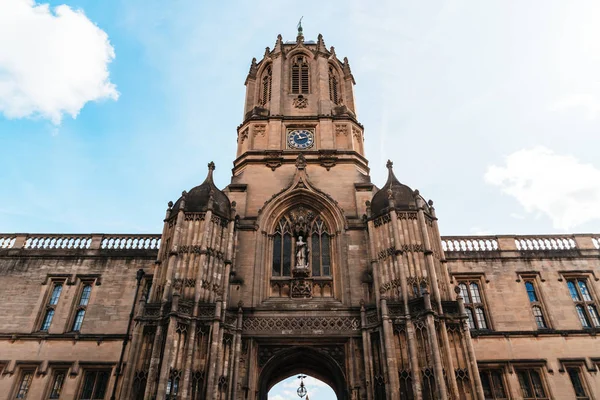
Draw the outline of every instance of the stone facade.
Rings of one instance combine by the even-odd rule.
[[[161,235],[0,235],[0,316],[0,392],[11,398],[46,399],[266,399],[269,388],[282,379],[302,371],[329,383],[341,400],[405,399],[591,399],[600,396],[598,328],[600,235],[440,237],[434,204],[397,180],[388,161],[389,179],[380,190],[371,183],[363,142],[363,126],[357,121],[353,91],[354,79],[347,59],[338,60],[333,47],[327,49],[320,34],[316,42],[305,41],[301,31],[295,41],[284,42],[281,35],[260,61],[253,60],[248,77],[244,117],[237,134],[238,147],[230,185],[220,191],[214,184],[212,162],[205,182],[185,193],[168,207]]]

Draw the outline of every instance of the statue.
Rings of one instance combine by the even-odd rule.
[[[303,240],[302,236],[299,236],[297,241],[296,244],[296,268],[306,268],[308,267],[307,260],[308,254],[308,250],[307,243],[303,241]]]

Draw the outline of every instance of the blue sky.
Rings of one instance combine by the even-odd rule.
[[[295,375],[283,380],[277,384],[270,390],[268,398],[271,400],[306,400],[306,397],[300,399],[297,393],[300,383],[299,375]],[[303,379],[306,389],[306,393],[310,400],[336,400],[337,398],[333,389],[323,382],[316,379],[310,376],[304,375],[308,378]]]
[[[221,188],[228,183],[236,146],[236,127],[242,120],[245,77],[252,57],[261,58],[266,46],[273,46],[278,33],[293,41],[297,21],[302,15],[305,37],[314,40],[319,32],[340,57],[348,57],[355,77],[359,120],[365,125],[366,147],[373,182],[381,187],[386,177],[385,161],[392,158],[397,178],[435,201],[442,234],[477,234],[598,232],[600,216],[600,76],[600,4],[596,1],[437,1],[325,2],[307,1],[205,2],[174,0],[166,3],[152,0],[51,1],[46,9],[30,0],[4,0],[0,8],[0,232],[160,232],[166,204],[205,179],[207,162],[216,162],[216,182]]]

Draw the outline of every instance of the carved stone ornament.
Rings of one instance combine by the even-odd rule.
[[[265,136],[266,132],[266,125],[255,125],[253,128],[253,133],[255,137],[259,135],[263,137]]]
[[[347,136],[348,132],[347,126],[345,125],[335,125],[335,131],[337,136],[342,135]]]
[[[308,298],[312,297],[312,283],[309,281],[300,279],[292,281],[291,296],[293,298]]]
[[[306,235],[310,226],[310,225],[315,217],[315,214],[311,211],[301,206],[296,208],[289,212],[289,218],[291,223],[291,227],[294,235],[298,235],[302,234]]]
[[[281,156],[281,152],[277,151],[268,151],[266,154],[265,158],[263,159],[267,167],[271,168],[272,171],[275,171],[275,169],[282,165],[283,161],[283,157]]]
[[[306,108],[308,105],[308,98],[307,98],[302,95],[298,95],[297,97],[293,99],[293,104],[295,108],[302,109]]]

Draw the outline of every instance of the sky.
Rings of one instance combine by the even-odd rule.
[[[299,375],[295,375],[281,381],[270,390],[268,396],[268,400],[306,400],[306,397],[300,398],[297,392],[300,385]],[[317,379],[307,375],[303,375],[307,377],[303,380],[306,390],[306,396],[308,396],[310,400],[338,400],[332,388],[323,382]]]
[[[366,148],[373,183],[382,187],[386,178],[385,160],[392,159],[397,178],[434,201],[442,235],[587,233],[600,231],[600,29],[600,1],[567,2],[559,0],[437,1],[287,1],[219,2],[134,0],[66,1],[0,0],[0,232],[65,233],[160,233],[167,202],[204,181],[208,161],[216,162],[215,181],[220,188],[228,184],[236,148],[236,128],[242,121],[245,81],[252,57],[261,58],[267,45],[272,48],[279,32],[286,41],[295,39],[297,22],[301,16],[307,41],[322,33],[327,46],[335,46],[338,57],[348,57],[356,83],[355,92],[359,120],[365,126]]]

